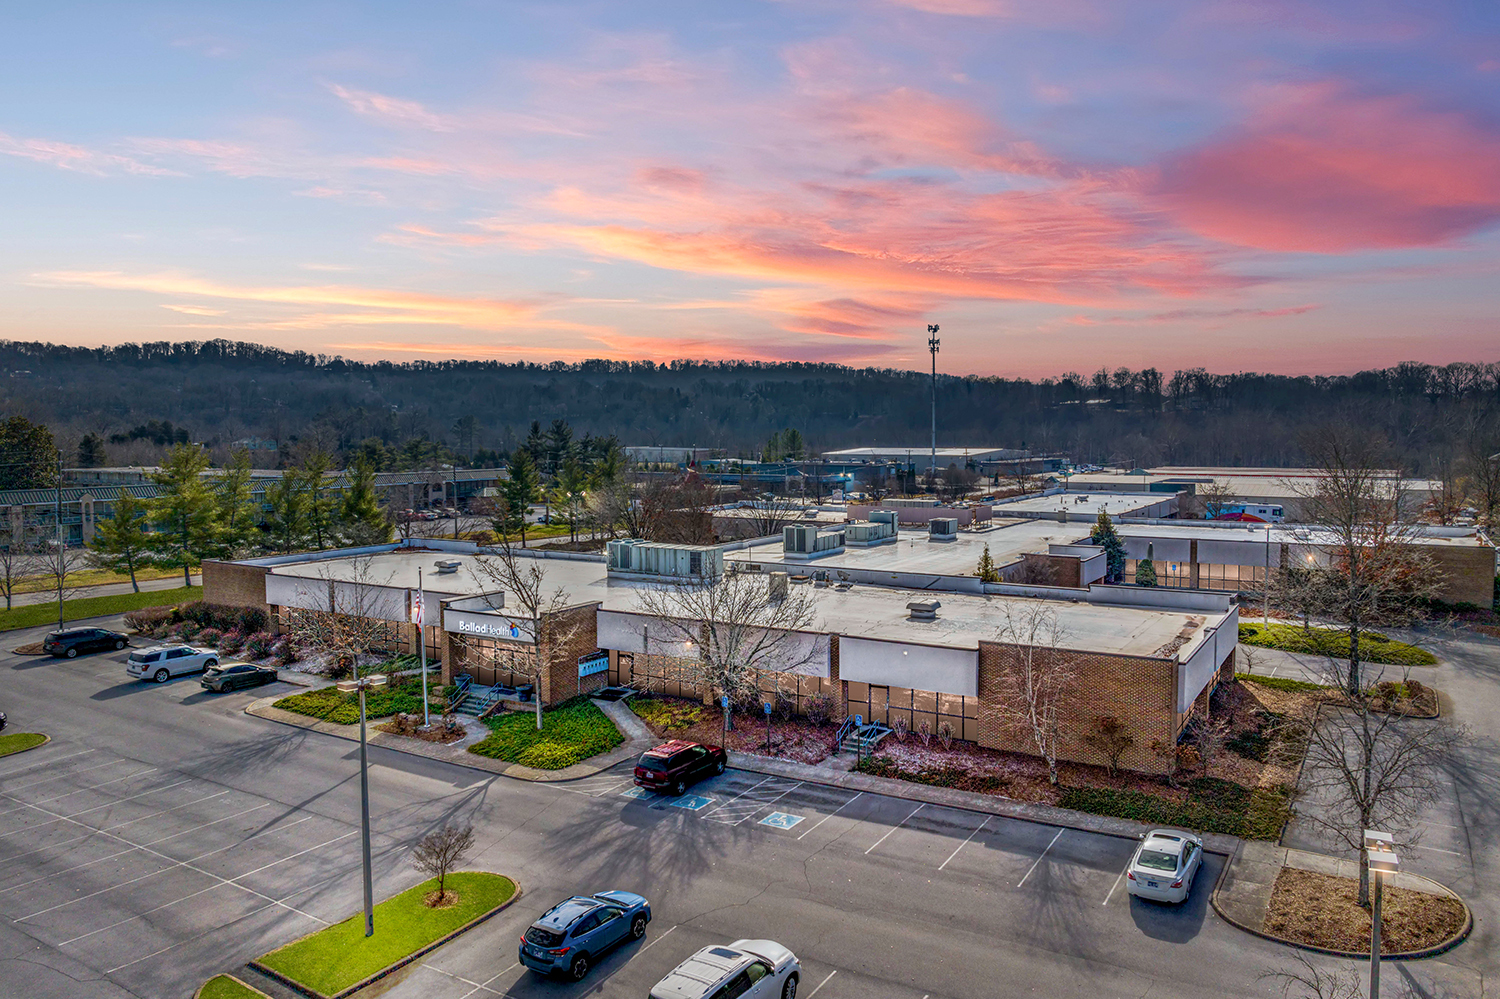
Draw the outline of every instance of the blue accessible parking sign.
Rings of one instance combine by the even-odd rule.
[[[759,820],[758,824],[770,826],[777,829],[788,830],[802,821],[804,817],[781,812],[774,812]]]

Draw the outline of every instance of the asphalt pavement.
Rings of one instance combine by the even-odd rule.
[[[978,999],[995,996],[1272,996],[1276,990],[1258,975],[1291,961],[1286,949],[1235,930],[1214,915],[1206,900],[1224,859],[1211,856],[1188,903],[1174,908],[1134,900],[1121,885],[1133,841],[731,769],[676,801],[641,795],[630,786],[628,763],[577,783],[550,785],[516,781],[376,747],[371,753],[376,894],[384,897],[421,881],[408,856],[420,836],[448,822],[474,823],[478,840],[469,865],[515,876],[525,894],[503,914],[407,968],[381,989],[389,997],[644,996],[654,982],[701,945],[764,936],[789,945],[804,961],[801,996],[822,999]],[[53,743],[0,761],[0,996],[185,998],[206,978],[359,909],[358,748],[346,741],[244,715],[245,704],[278,688],[214,695],[189,676],[159,685],[126,677],[120,653],[73,660],[0,657],[0,702],[16,729],[47,731]],[[563,896],[613,887],[642,892],[656,915],[646,937],[601,960],[582,986],[540,979],[515,967],[516,941],[525,924]],[[1410,970],[1424,990],[1478,997],[1478,975],[1497,971],[1486,925],[1469,945]],[[1481,863],[1469,889],[1486,895],[1476,914],[1488,920],[1494,869]],[[1477,655],[1493,671],[1491,645]],[[12,633],[9,648],[35,637]]]

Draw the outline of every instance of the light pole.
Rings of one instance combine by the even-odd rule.
[[[1388,833],[1366,829],[1363,834],[1367,864],[1373,879],[1371,942],[1370,955],[1370,999],[1379,999],[1379,982],[1381,931],[1382,874],[1398,872],[1400,860],[1394,850],[1393,837]]]
[[[939,330],[939,325],[929,324],[927,328],[929,335],[928,345],[932,356],[932,394],[931,407],[932,417],[931,438],[930,473],[933,477],[935,490],[936,474],[936,367],[936,357],[938,353],[940,341],[935,335]]]
[[[359,695],[360,727],[360,769],[361,787],[363,886],[366,937],[373,936],[373,894],[371,864],[370,812],[369,803],[365,697],[366,690],[382,688],[387,684],[388,678],[381,673],[338,682],[338,689],[345,692],[357,691]]]

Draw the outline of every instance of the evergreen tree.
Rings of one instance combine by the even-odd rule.
[[[999,574],[992,557],[987,543],[983,549],[977,568],[976,574],[983,583],[997,583],[1001,581]]]
[[[532,420],[523,448],[528,452],[533,463],[538,469],[544,465],[547,457],[547,441],[539,421]]]
[[[576,459],[569,458],[559,469],[555,487],[551,492],[551,502],[563,515],[570,527],[570,540],[577,541],[579,523],[585,510],[585,503],[588,480]]]
[[[570,425],[563,419],[554,419],[546,435],[547,462],[546,469],[549,474],[557,474],[568,461],[575,457],[574,432]]]
[[[376,470],[368,460],[362,457],[357,459],[349,471],[349,485],[344,495],[339,514],[341,532],[348,542],[355,545],[385,544],[393,538],[393,527],[376,497]]]
[[[106,466],[108,461],[104,438],[96,433],[89,433],[79,440],[77,462],[79,468],[94,468]]]
[[[502,515],[495,524],[497,531],[507,535],[516,531],[520,532],[523,548],[526,544],[526,515],[539,490],[540,484],[538,472],[528,450],[518,449],[513,456],[509,468],[509,480],[504,483],[503,492]]]
[[[203,558],[212,556],[218,543],[218,529],[215,496],[202,476],[209,466],[209,455],[202,448],[187,444],[177,444],[169,453],[167,462],[150,478],[164,490],[150,505],[150,519],[159,532],[154,544],[157,561],[163,566],[182,567],[185,587],[191,584],[191,568],[200,564]]]
[[[261,511],[253,496],[251,459],[248,450],[240,449],[233,453],[217,484],[215,503],[219,539],[215,557],[225,559],[240,557],[259,543],[261,536],[260,524]]]
[[[266,502],[271,508],[266,517],[268,539],[273,549],[284,554],[300,550],[306,547],[308,535],[307,497],[302,485],[301,476],[294,470],[289,469],[280,480],[269,485],[266,490]]]
[[[134,592],[140,592],[135,571],[151,562],[151,536],[148,529],[147,506],[134,498],[128,488],[122,487],[114,504],[114,516],[97,522],[89,559],[95,566],[128,575]]]
[[[56,484],[58,453],[51,430],[44,425],[32,423],[23,417],[14,416],[0,424],[0,489],[29,489],[50,487]]]
[[[1145,587],[1154,587],[1158,585],[1157,575],[1154,566],[1154,544],[1148,544],[1147,559],[1138,561],[1136,569],[1136,584]]]
[[[1090,535],[1091,543],[1104,548],[1106,555],[1106,582],[1118,583],[1123,579],[1124,575],[1126,557],[1124,544],[1115,529],[1111,519],[1106,510],[1101,509]]]
[[[305,460],[299,476],[305,496],[307,528],[310,542],[315,550],[322,550],[333,546],[336,535],[337,500],[329,493],[326,475],[331,466],[331,459],[326,453],[319,451],[308,456]]]

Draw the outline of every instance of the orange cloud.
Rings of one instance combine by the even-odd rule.
[[[1148,188],[1178,219],[1195,231],[1226,242],[1265,249],[1333,253],[1370,249],[1425,246],[1447,243],[1500,219],[1500,131],[1482,126],[1459,113],[1430,110],[1409,96],[1362,96],[1334,83],[1277,88],[1244,131],[1167,161]]]

